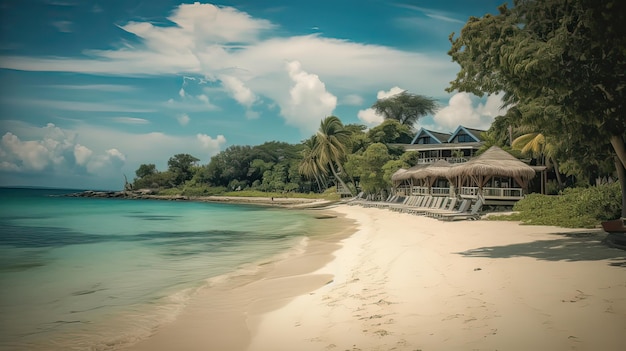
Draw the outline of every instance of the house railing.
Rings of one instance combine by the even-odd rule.
[[[430,164],[434,163],[439,160],[445,160],[450,163],[461,163],[466,162],[469,160],[467,158],[461,157],[430,157],[426,158],[419,158],[417,163],[420,164]]]
[[[513,198],[520,199],[523,197],[523,189],[519,188],[500,188],[486,187],[482,189],[482,194],[484,198],[500,198],[509,199]],[[476,197],[480,193],[480,189],[477,187],[462,187],[460,190],[460,196],[465,197]]]
[[[446,187],[432,187],[431,190],[430,194],[434,196],[449,196],[452,194],[451,189],[452,188]]]
[[[428,195],[429,193],[429,188],[427,187],[417,186],[413,186],[412,189],[411,194],[414,195]]]

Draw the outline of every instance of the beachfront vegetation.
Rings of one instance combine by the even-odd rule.
[[[468,91],[477,95],[504,93],[504,103],[516,107],[510,111],[512,125],[533,128],[554,142],[555,152],[567,160],[561,170],[589,172],[590,168],[602,171],[606,164],[612,162],[622,185],[622,217],[626,216],[626,107],[623,103],[626,99],[626,25],[626,3],[619,0],[536,1],[532,0],[516,0],[512,9],[502,4],[497,15],[486,15],[481,18],[471,17],[458,36],[450,35],[451,49],[448,54],[462,67],[447,91]]]
[[[520,221],[524,224],[541,225],[552,225],[571,228],[594,228],[602,221],[610,220],[620,216],[621,202],[619,187],[619,183],[611,183],[585,188],[569,188],[564,190],[559,197],[539,194],[531,194],[516,203],[513,209],[516,213],[509,215],[490,216],[489,219],[498,220]]]

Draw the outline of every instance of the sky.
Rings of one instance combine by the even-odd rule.
[[[337,115],[345,124],[358,123],[372,128],[383,121],[370,107],[378,100],[403,91],[435,98],[441,107],[436,114],[422,118],[415,127],[452,133],[458,125],[487,129],[494,117],[503,113],[499,95],[479,98],[470,94],[444,91],[460,69],[447,54],[450,47],[449,34],[459,32],[470,16],[480,17],[496,11],[505,0],[447,0],[431,1],[409,0],[274,0],[249,0],[210,2],[188,2],[159,0],[3,0],[0,5],[0,186],[31,186],[121,190],[126,175],[131,182],[139,165],[153,163],[163,172],[171,155],[189,153],[206,165],[214,155],[232,145],[258,145],[268,141],[298,143],[314,134],[324,116]]]

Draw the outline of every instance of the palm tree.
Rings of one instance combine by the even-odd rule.
[[[434,114],[437,109],[437,104],[435,100],[424,96],[411,94],[406,91],[400,93],[384,99],[379,99],[372,107],[376,112],[384,117],[384,119],[393,119],[398,120],[401,124],[406,125],[412,128],[419,118],[428,114]]]
[[[338,175],[337,170],[342,171],[342,163],[346,157],[346,147],[350,141],[350,131],[346,130],[338,117],[334,116],[329,116],[321,121],[319,130],[317,130],[315,147],[313,149],[313,154],[317,161],[319,166],[324,169],[329,168],[335,178],[344,188],[349,190],[352,195],[354,195],[352,189],[347,187],[343,180]]]
[[[558,164],[554,156],[555,146],[548,142],[545,136],[542,133],[534,132],[522,135],[513,140],[512,144],[512,148],[518,150],[523,154],[540,159],[543,165],[549,165],[550,162],[554,167],[559,189],[563,188],[562,180],[560,176]]]
[[[324,167],[322,169],[317,161],[317,157],[314,153],[317,143],[317,138],[315,134],[311,137],[303,142],[304,148],[300,154],[304,157],[298,167],[299,173],[307,179],[311,180],[315,180],[316,183],[320,192],[322,191],[322,182],[326,188],[326,179],[329,171]]]

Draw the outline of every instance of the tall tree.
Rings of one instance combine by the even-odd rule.
[[[537,159],[540,160],[542,165],[550,166],[551,164],[554,169],[558,184],[559,189],[563,189],[563,183],[561,179],[558,163],[555,157],[555,148],[554,144],[550,143],[542,133],[533,132],[535,133],[530,133],[524,134],[514,139],[511,145],[513,149],[518,150],[523,154],[528,155]]]
[[[372,105],[372,108],[386,119],[393,119],[399,121],[402,125],[406,125],[413,128],[418,119],[428,114],[434,114],[436,111],[438,106],[434,99],[420,95],[411,94],[406,91],[400,93],[387,98],[380,99]]]
[[[317,161],[320,168],[328,167],[336,180],[341,184],[344,189],[348,189],[353,196],[354,191],[346,185],[343,179],[339,176],[338,171],[343,170],[342,165],[345,160],[347,151],[346,147],[350,141],[350,131],[346,130],[338,117],[334,116],[329,116],[321,121],[319,129],[316,134],[316,143],[313,150],[313,154]]]
[[[175,186],[182,185],[185,181],[190,180],[193,176],[193,167],[199,159],[189,154],[176,154],[168,160],[168,170],[173,174]]]
[[[327,170],[326,167],[321,167],[317,160],[317,156],[315,155],[315,151],[317,143],[317,136],[313,135],[312,137],[304,141],[304,149],[301,151],[302,159],[298,167],[298,173],[308,180],[315,180],[319,191],[323,191],[322,186],[326,187]]]
[[[457,90],[471,92],[480,96],[504,91],[508,103],[516,103],[521,115],[521,123],[537,126],[546,136],[557,137],[566,142],[581,141],[590,150],[600,155],[607,144],[612,146],[622,187],[622,216],[626,217],[626,180],[623,176],[626,165],[626,95],[626,2],[619,0],[544,0],[515,0],[513,9],[501,6],[497,15],[486,15],[481,18],[471,17],[457,38],[449,37],[452,45],[449,55],[462,67],[447,91]],[[588,136],[582,141],[579,134]]]

